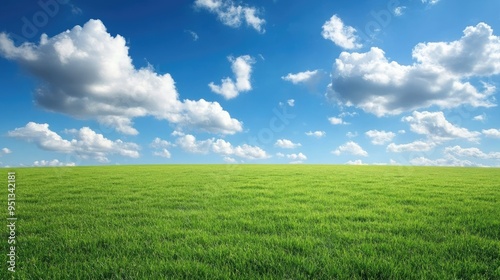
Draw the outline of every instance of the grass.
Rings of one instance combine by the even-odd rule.
[[[17,169],[17,266],[14,274],[8,272],[5,262],[0,272],[0,280],[13,276],[17,279],[500,279],[500,169],[374,166],[268,165],[167,165],[163,166],[126,166]],[[6,261],[8,231],[4,228],[0,250]]]

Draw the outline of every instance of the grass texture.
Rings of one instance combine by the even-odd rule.
[[[500,279],[500,169],[384,166],[270,165],[145,165],[141,166],[72,167],[56,168],[16,168],[17,261],[15,274],[7,271],[8,230],[5,226],[0,248],[5,261],[0,273],[0,279],[86,279]],[[4,207],[7,212],[7,180],[5,178]]]

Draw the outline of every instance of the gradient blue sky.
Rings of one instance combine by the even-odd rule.
[[[500,68],[500,3],[496,0],[474,1],[430,0],[336,1],[250,0],[128,1],[7,0],[0,3],[0,115],[0,166],[38,166],[163,163],[293,163],[500,166],[500,115],[497,105]]]

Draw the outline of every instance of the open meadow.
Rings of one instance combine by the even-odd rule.
[[[16,171],[16,231],[17,261],[15,273],[8,273],[5,260],[0,279],[14,275],[16,279],[500,279],[500,169],[385,166],[271,165],[144,165],[140,166],[69,167],[59,168],[20,168],[4,171]],[[6,261],[8,232],[5,225],[0,249]],[[7,194],[2,203],[6,208]]]

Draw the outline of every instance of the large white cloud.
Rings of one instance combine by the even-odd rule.
[[[356,29],[350,26],[346,26],[343,22],[337,15],[333,15],[328,21],[326,21],[322,27],[322,35],[324,39],[330,40],[340,47],[346,49],[356,49],[362,47],[362,44],[359,43],[359,37],[355,35]]]
[[[80,158],[85,159],[91,158],[103,162],[109,162],[107,156],[115,154],[136,159],[140,156],[139,151],[140,147],[134,143],[124,142],[120,139],[113,141],[106,138],[101,134],[95,132],[88,127],[84,127],[79,130],[74,129],[65,131],[74,135],[75,139],[69,140],[64,139],[57,133],[49,129],[49,125],[29,122],[26,126],[9,131],[8,136],[34,143],[40,148],[47,151],[51,151],[68,154],[74,154]]]
[[[481,23],[474,27],[466,27],[464,35],[460,40],[448,43],[444,42],[418,44],[413,51],[413,56],[416,62],[410,65],[402,65],[397,62],[387,59],[383,50],[374,47],[365,53],[354,53],[342,52],[335,63],[331,88],[326,97],[348,106],[355,106],[378,116],[399,114],[403,112],[436,105],[442,108],[451,108],[466,104],[476,107],[489,107],[494,106],[491,96],[495,91],[495,87],[483,82],[483,89],[468,82],[470,77],[482,77],[500,74],[500,37],[494,36],[492,30],[486,23]]]
[[[250,26],[260,33],[264,33],[265,31],[264,26],[266,21],[258,15],[259,11],[255,7],[251,7],[247,6],[237,5],[231,0],[195,0],[195,7],[205,9],[217,15],[218,19],[224,24],[231,27],[236,28],[241,26],[242,22],[246,22],[247,25]]]
[[[14,46],[13,41],[4,33],[0,33],[0,55],[15,61],[42,82],[35,92],[35,100],[38,105],[51,111],[63,113],[77,118],[95,119],[102,124],[111,126],[124,134],[137,134],[132,121],[135,117],[153,116],[159,119],[164,119],[176,125],[214,133],[232,134],[242,131],[242,123],[232,117],[216,102],[184,100],[180,102],[173,78],[167,73],[162,75],[157,73],[150,67],[136,69],[132,63],[125,40],[122,36],[110,36],[101,20],[89,20],[83,27],[78,26],[50,38],[43,34],[39,44],[26,43],[20,46]]]
[[[275,146],[286,149],[293,149],[302,146],[300,143],[294,143],[290,140],[286,139],[278,139],[275,144]]]
[[[459,138],[465,139],[473,142],[477,142],[481,133],[474,131],[469,131],[468,129],[456,126],[446,120],[443,112],[430,112],[426,111],[420,112],[416,111],[410,116],[404,117],[403,121],[410,123],[411,132],[412,131],[418,134],[424,135],[428,138],[437,142],[441,142]]]
[[[211,152],[222,155],[226,157],[233,156],[251,160],[256,159],[264,159],[269,158],[269,155],[262,149],[260,147],[244,144],[240,146],[234,146],[229,142],[222,139],[218,139],[212,138],[204,140],[197,140],[195,136],[188,134],[186,135],[179,136],[176,142],[179,147],[188,152],[193,153],[203,154],[207,154]]]
[[[340,155],[346,153],[354,155],[363,156],[365,157],[369,155],[368,154],[360,145],[355,142],[351,141],[350,141],[340,146],[335,150],[331,152],[336,155]]]
[[[233,64],[231,67],[237,81],[233,81],[231,78],[227,77],[221,80],[221,85],[215,85],[213,82],[209,83],[209,87],[213,92],[222,95],[226,99],[231,99],[236,97],[242,92],[246,92],[251,90],[252,88],[250,79],[252,70],[252,64],[256,62],[251,56],[247,55],[243,55],[236,58],[228,57],[229,61]]]
[[[382,131],[374,130],[369,130],[364,134],[371,138],[371,140],[372,144],[377,145],[383,145],[386,143],[390,142],[396,135],[395,133],[391,132]]]

